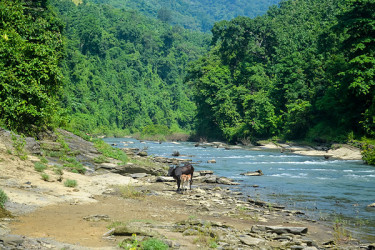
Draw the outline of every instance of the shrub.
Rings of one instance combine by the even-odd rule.
[[[43,172],[47,167],[46,165],[40,162],[34,162],[34,169],[38,172]]]
[[[171,134],[171,132],[167,126],[163,125],[149,125],[145,127],[144,127],[142,131],[142,135],[163,135],[165,136]]]
[[[62,167],[55,167],[54,169],[54,173],[58,175],[63,175],[63,171]]]
[[[50,178],[48,174],[44,173],[42,173],[41,176],[44,181],[48,181]]]
[[[362,154],[362,158],[365,163],[369,165],[375,165],[375,147],[367,144],[368,145],[363,146],[361,154]]]
[[[124,164],[128,161],[127,156],[124,152],[119,149],[111,147],[111,146],[103,141],[98,139],[99,140],[95,140],[94,145],[98,151],[102,153],[105,157],[113,158],[119,160]]]
[[[143,196],[145,195],[141,192],[136,190],[133,186],[129,185],[125,186],[118,187],[120,192],[122,197],[125,198],[136,199],[145,197]]]
[[[65,168],[74,173],[79,173],[83,174],[87,171],[86,170],[82,164],[80,162],[76,161],[75,162],[71,162],[69,163],[63,164],[64,168]]]
[[[64,183],[64,186],[67,187],[72,187],[72,188],[77,186],[78,185],[76,180],[67,179]]]
[[[22,160],[26,160],[27,158],[27,154],[25,150],[26,141],[24,135],[18,136],[13,133],[11,133],[11,138],[13,142],[13,146],[16,152],[16,155]]]
[[[101,155],[93,159],[95,163],[99,164],[104,163],[106,163],[110,161],[103,155]]]
[[[162,240],[154,238],[151,238],[141,242],[141,248],[145,250],[162,250],[167,249],[169,248],[167,244],[162,241]]]
[[[0,190],[0,207],[4,208],[4,204],[8,201],[8,197],[5,192],[1,189]]]
[[[41,156],[43,157],[40,157],[40,162],[46,164],[48,163],[48,161],[45,157]]]

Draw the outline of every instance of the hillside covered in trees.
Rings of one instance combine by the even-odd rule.
[[[264,14],[270,6],[279,2],[279,0],[194,0],[139,0],[135,1],[113,0],[92,0],[93,2],[111,5],[117,8],[123,8],[133,10],[137,10],[141,13],[147,16],[156,18],[174,25],[178,25],[188,29],[199,30],[205,32],[209,32],[215,22],[223,20],[229,20],[239,16],[245,16],[253,18],[260,15]]]
[[[375,2],[371,0],[334,1],[330,0],[295,0],[281,2],[279,7],[273,7],[263,16],[253,19],[242,17],[216,23],[212,30],[213,35],[211,51],[190,67],[187,82],[194,90],[194,96],[197,107],[197,131],[200,136],[236,141],[243,139],[268,138],[275,136],[291,139],[307,138],[317,141],[344,140],[359,136],[375,137],[375,57]]]
[[[174,131],[182,130],[195,132],[198,136],[225,140],[233,142],[277,136],[286,139],[308,139],[318,141],[344,141],[351,138],[365,136],[371,138],[375,137],[374,74],[375,5],[373,0],[305,0],[283,1],[277,6],[272,6],[265,15],[254,18],[240,17],[215,23],[210,34],[185,29],[178,25],[171,25],[170,12],[157,13],[160,9],[167,10],[170,1],[155,6],[153,14],[159,18],[146,17],[141,10],[135,11],[128,6],[123,9],[118,8],[119,1],[109,0],[104,4],[97,4],[89,1],[51,0],[28,1],[22,0],[13,1],[5,0],[0,2],[1,33],[0,42],[0,121],[2,126],[24,132],[54,124],[84,131],[100,133],[120,129],[130,133],[139,131],[148,125],[163,125]],[[212,10],[219,13],[220,6]],[[225,2],[217,1],[217,7]],[[237,6],[242,6],[240,1],[236,1]]]
[[[84,131],[97,132],[120,129],[125,129],[129,132],[135,132],[150,124],[164,125],[175,130],[182,129],[191,130],[195,111],[195,104],[190,100],[191,92],[183,82],[187,64],[196,59],[208,50],[210,35],[199,32],[192,32],[177,26],[171,26],[159,20],[145,17],[134,11],[122,10],[106,5],[98,5],[87,2],[77,6],[70,0],[52,1],[65,25],[64,34],[66,41],[66,53],[62,68],[64,75],[65,86],[61,101],[62,105],[68,113],[70,127]]]

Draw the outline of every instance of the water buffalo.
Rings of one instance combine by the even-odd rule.
[[[185,164],[184,166],[172,167],[171,166],[168,172],[168,176],[172,176],[177,182],[177,191],[180,191],[181,177],[181,175],[190,175],[190,191],[193,180],[194,167],[190,164]]]
[[[182,174],[180,178],[181,180],[181,188],[183,193],[188,190],[188,186],[191,179],[191,176],[190,175]]]

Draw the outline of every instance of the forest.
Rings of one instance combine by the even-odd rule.
[[[188,69],[187,84],[193,87],[193,94],[197,108],[196,130],[199,135],[235,142],[245,139],[252,141],[258,138],[270,138],[275,136],[287,139],[307,139],[318,142],[345,141],[363,136],[375,137],[375,90],[374,86],[375,62],[374,55],[375,47],[375,1],[364,0],[334,1],[295,0],[281,2],[279,6],[270,8],[266,14],[256,18],[238,17],[230,21],[222,21],[215,24],[212,30],[213,35],[210,51]]]
[[[65,23],[64,35],[66,44],[65,57],[62,63],[62,69],[64,76],[64,90],[60,98],[60,102],[68,114],[69,119],[68,125],[75,129],[97,133],[112,131],[117,129],[126,130],[130,133],[136,132],[148,125],[153,124],[165,125],[174,131],[192,129],[195,107],[190,97],[192,92],[183,82],[186,72],[187,64],[208,51],[210,36],[201,32],[197,32],[186,30],[178,26],[171,26],[159,20],[146,17],[134,11],[114,8],[108,5],[85,4],[75,5],[71,0],[53,1],[55,7],[59,12],[61,20]]]
[[[239,16],[246,16],[252,18],[264,14],[270,6],[279,2],[279,0],[218,0],[214,1],[210,0],[142,0],[133,1],[112,0],[92,0],[96,3],[107,4],[119,8],[123,8],[132,10],[136,10],[147,16],[157,18],[173,25],[178,25],[187,29],[198,30],[205,32],[209,32],[215,22],[223,20],[229,20]]]
[[[164,1],[148,5],[142,1],[124,1],[110,0],[77,1],[65,0],[15,0],[2,0],[0,6],[0,125],[20,132],[29,133],[50,126],[58,126],[97,134],[118,131],[129,134],[159,126],[175,132],[184,131],[202,138],[224,140],[232,143],[279,137],[285,140],[306,140],[318,142],[347,141],[354,139],[375,137],[375,58],[375,2],[371,0],[289,0],[270,7],[263,15],[259,15],[272,1],[260,1],[257,9],[252,1],[245,7],[245,1],[191,1],[192,7],[187,9],[184,1]],[[225,12],[224,6],[232,6]]]

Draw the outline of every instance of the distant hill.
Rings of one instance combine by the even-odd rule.
[[[145,15],[165,20],[174,25],[180,25],[185,28],[190,29],[204,31],[209,31],[215,22],[223,20],[229,20],[239,16],[255,17],[264,14],[270,6],[280,2],[280,0],[197,0],[137,0],[131,1],[127,0],[91,0],[92,2],[110,5],[117,8],[135,9]]]

